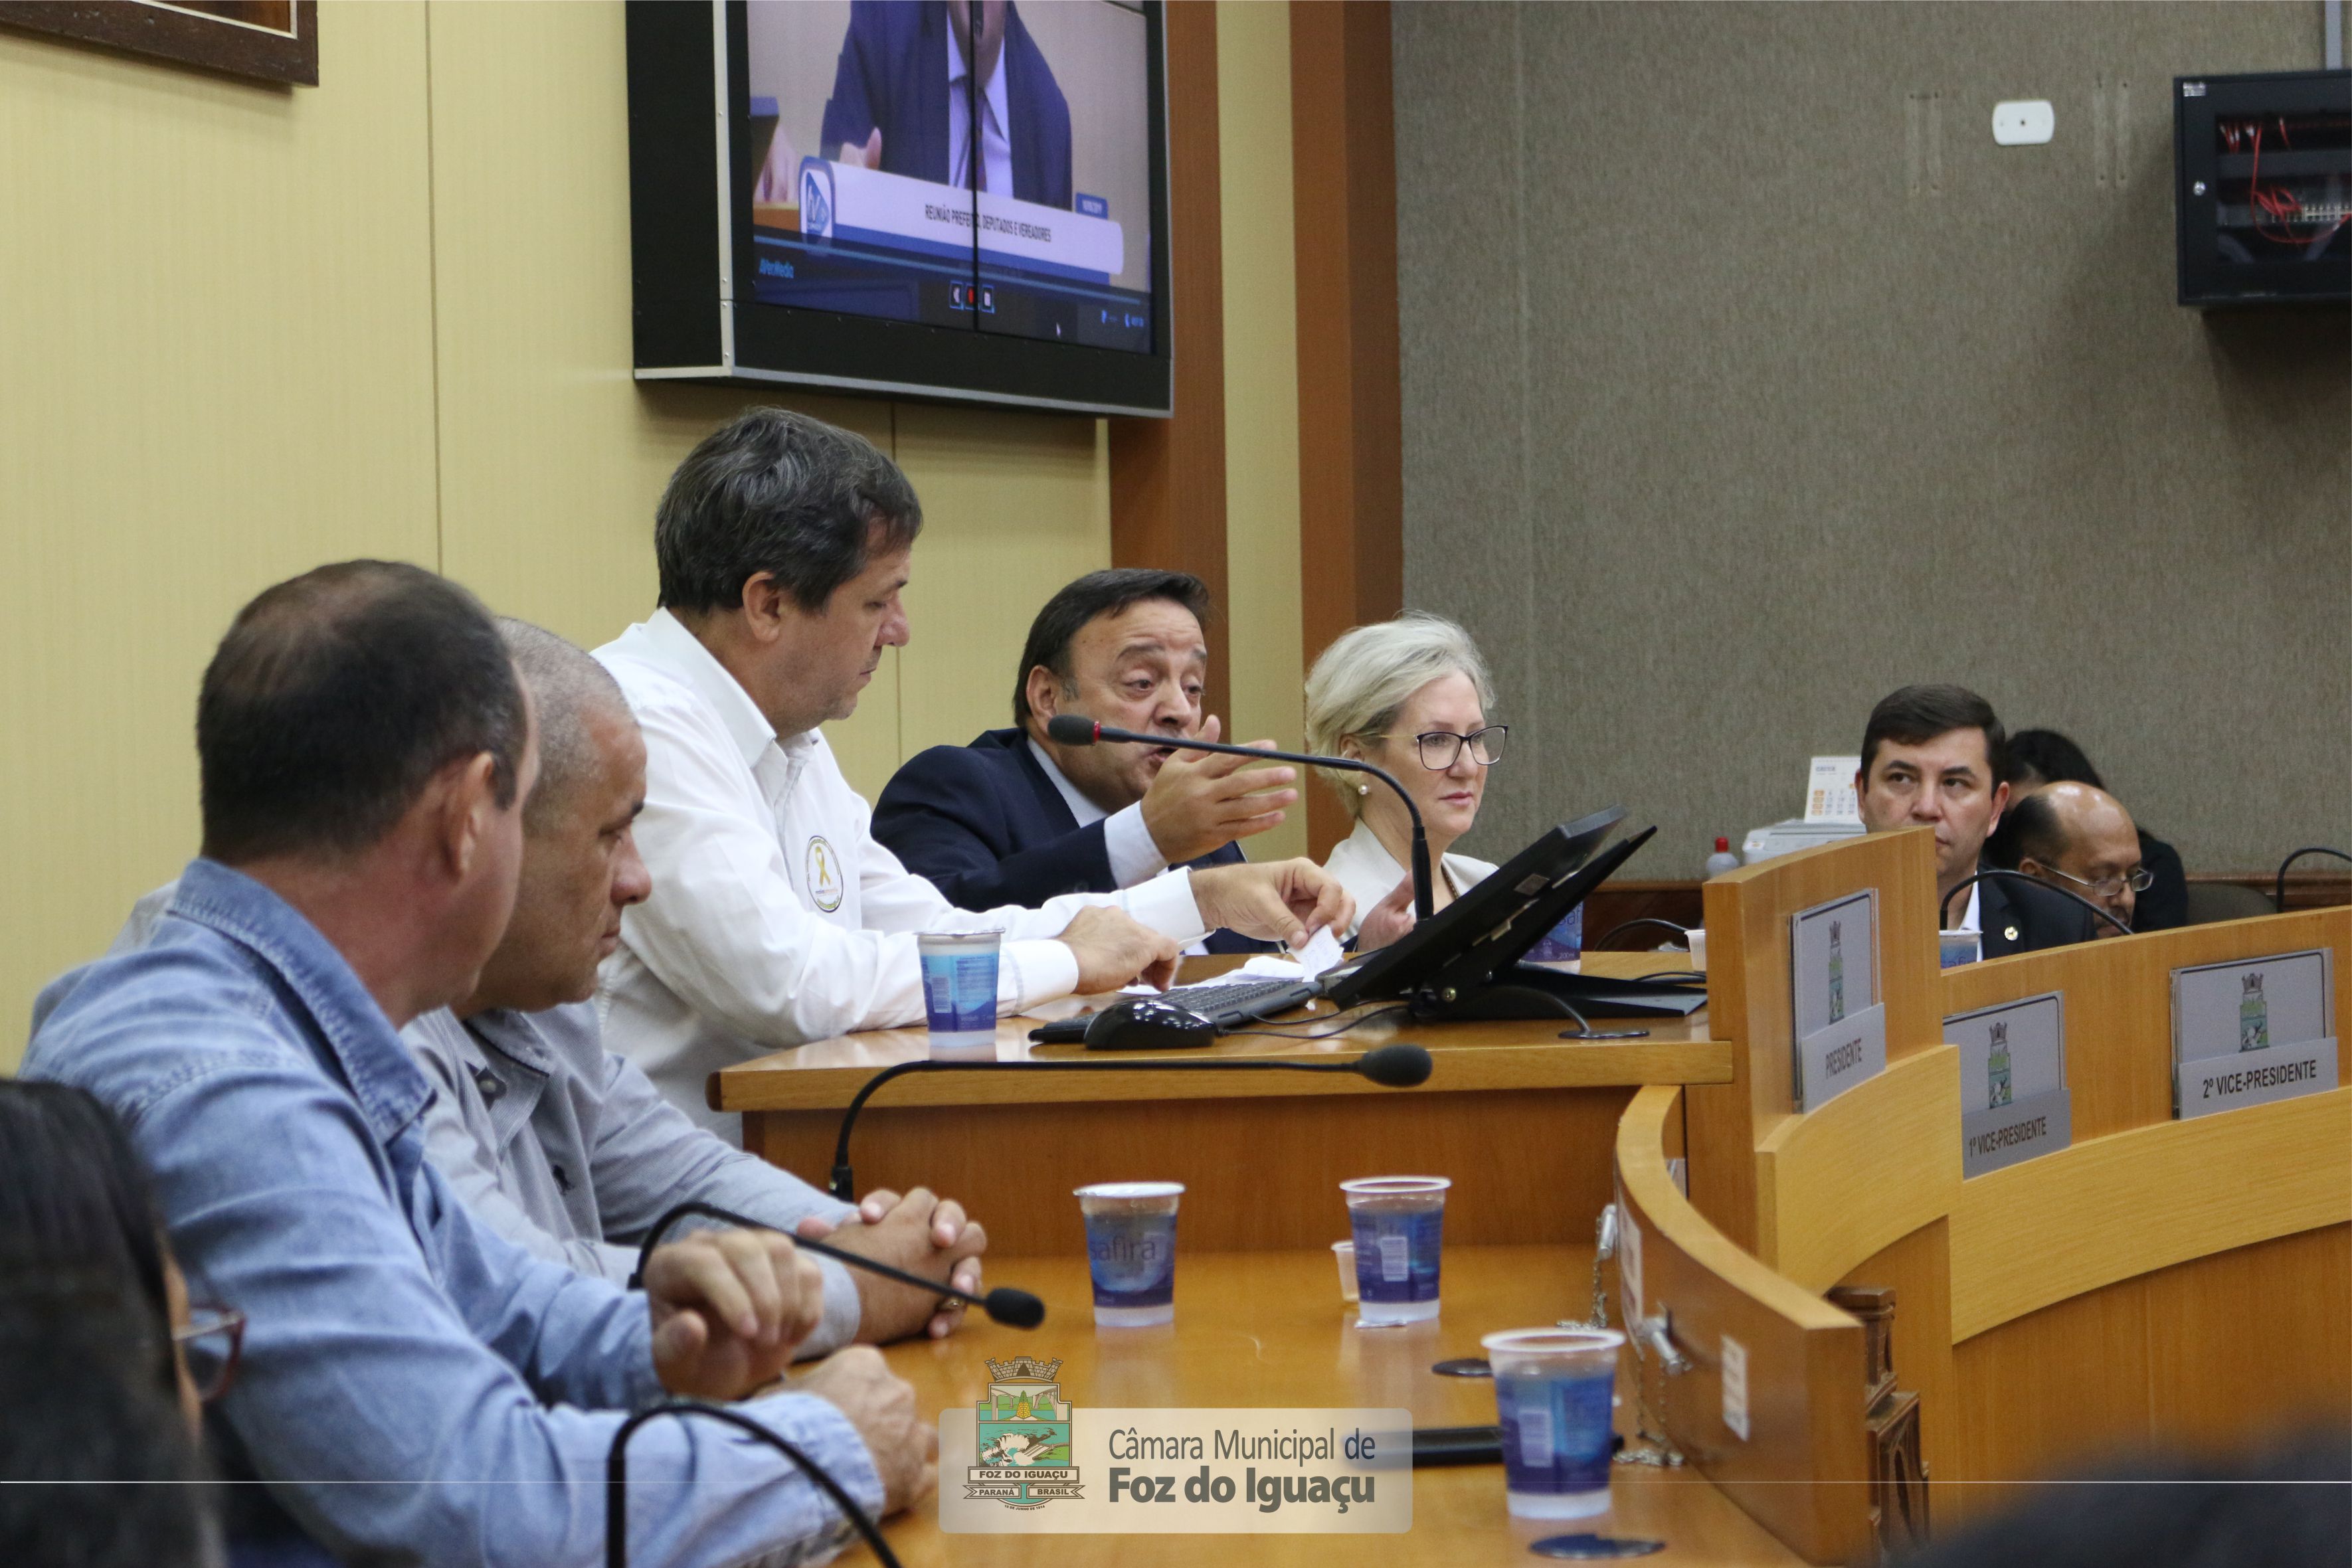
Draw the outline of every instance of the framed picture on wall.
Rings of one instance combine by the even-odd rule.
[[[317,0],[9,0],[0,5],[0,25],[95,43],[229,75],[289,85],[318,85]]]

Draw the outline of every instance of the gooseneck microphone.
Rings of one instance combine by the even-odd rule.
[[[832,1195],[844,1202],[854,1202],[854,1172],[848,1159],[852,1130],[862,1109],[877,1090],[893,1080],[915,1072],[943,1071],[1277,1071],[1357,1074],[1384,1087],[1410,1088],[1428,1081],[1433,1064],[1427,1050],[1411,1042],[1391,1042],[1350,1059],[1328,1063],[1243,1058],[1174,1061],[1156,1060],[1033,1060],[1018,1061],[915,1060],[887,1067],[865,1083],[845,1109],[837,1137],[830,1182]]]
[[[1412,798],[1398,780],[1385,770],[1360,759],[1283,751],[1217,742],[1190,740],[1118,728],[1076,715],[1057,715],[1047,720],[1048,737],[1061,745],[1089,746],[1099,742],[1134,743],[1158,747],[1211,752],[1364,773],[1379,779],[1394,790],[1409,813],[1412,830],[1411,864],[1416,920],[1427,920],[1433,913],[1430,856],[1423,820]]]
[[[2308,846],[2295,851],[2282,862],[2277,872],[2273,900],[2274,907],[2280,914],[2285,911],[2284,896],[2287,873],[2296,861],[2314,854],[2332,856],[2339,860],[2352,862],[2352,854],[2328,846]]]
[[[1020,1329],[1034,1329],[1045,1318],[1045,1304],[1032,1293],[1007,1287],[996,1287],[982,1298],[949,1284],[933,1281],[829,1243],[794,1236],[793,1245],[936,1296],[946,1297],[981,1307],[994,1322]],[[668,1229],[680,1219],[696,1215],[747,1228],[778,1228],[712,1204],[689,1199],[668,1209],[650,1228],[640,1249],[637,1267],[628,1284],[633,1289],[641,1287],[646,1263]]]
[[[731,1426],[777,1451],[811,1479],[833,1501],[886,1568],[901,1568],[898,1561],[874,1521],[837,1480],[793,1443],[740,1411],[693,1400],[673,1398],[632,1414],[616,1430],[608,1448],[606,1487],[607,1568],[626,1568],[627,1444],[638,1429],[650,1421],[666,1416],[709,1418]]]
[[[2011,880],[2019,881],[2072,900],[2105,921],[2124,936],[2133,935],[2131,927],[2102,905],[2070,891],[2015,870],[1987,868],[1959,882],[1939,904],[1938,918],[1939,929],[1948,917],[1951,902],[1959,893],[1974,884],[1989,880]]]

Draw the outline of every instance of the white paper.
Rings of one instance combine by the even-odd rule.
[[[1744,1441],[1750,1437],[1748,1392],[1747,1354],[1744,1345],[1726,1333],[1721,1339],[1720,1378],[1722,1417],[1725,1427]]]
[[[1259,954],[1250,956],[1244,964],[1221,976],[1192,983],[1195,988],[1241,985],[1265,978],[1312,981],[1339,963],[1345,956],[1336,936],[1328,926],[1315,934],[1295,956],[1287,954]]]

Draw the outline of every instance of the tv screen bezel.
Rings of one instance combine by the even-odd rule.
[[[1150,158],[1152,350],[1137,352],[757,302],[747,286],[757,271],[751,214],[758,157],[751,145],[748,1],[629,0],[628,44],[636,378],[794,386],[840,392],[1080,413],[1166,417],[1172,412],[1171,256],[1164,18],[1160,0],[1144,0]],[[698,225],[688,215],[697,190],[714,210]]]

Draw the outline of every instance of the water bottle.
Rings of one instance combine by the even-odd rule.
[[[1741,862],[1738,855],[1731,852],[1727,837],[1717,836],[1715,841],[1715,850],[1705,862],[1705,876],[1708,879],[1738,868]]]

